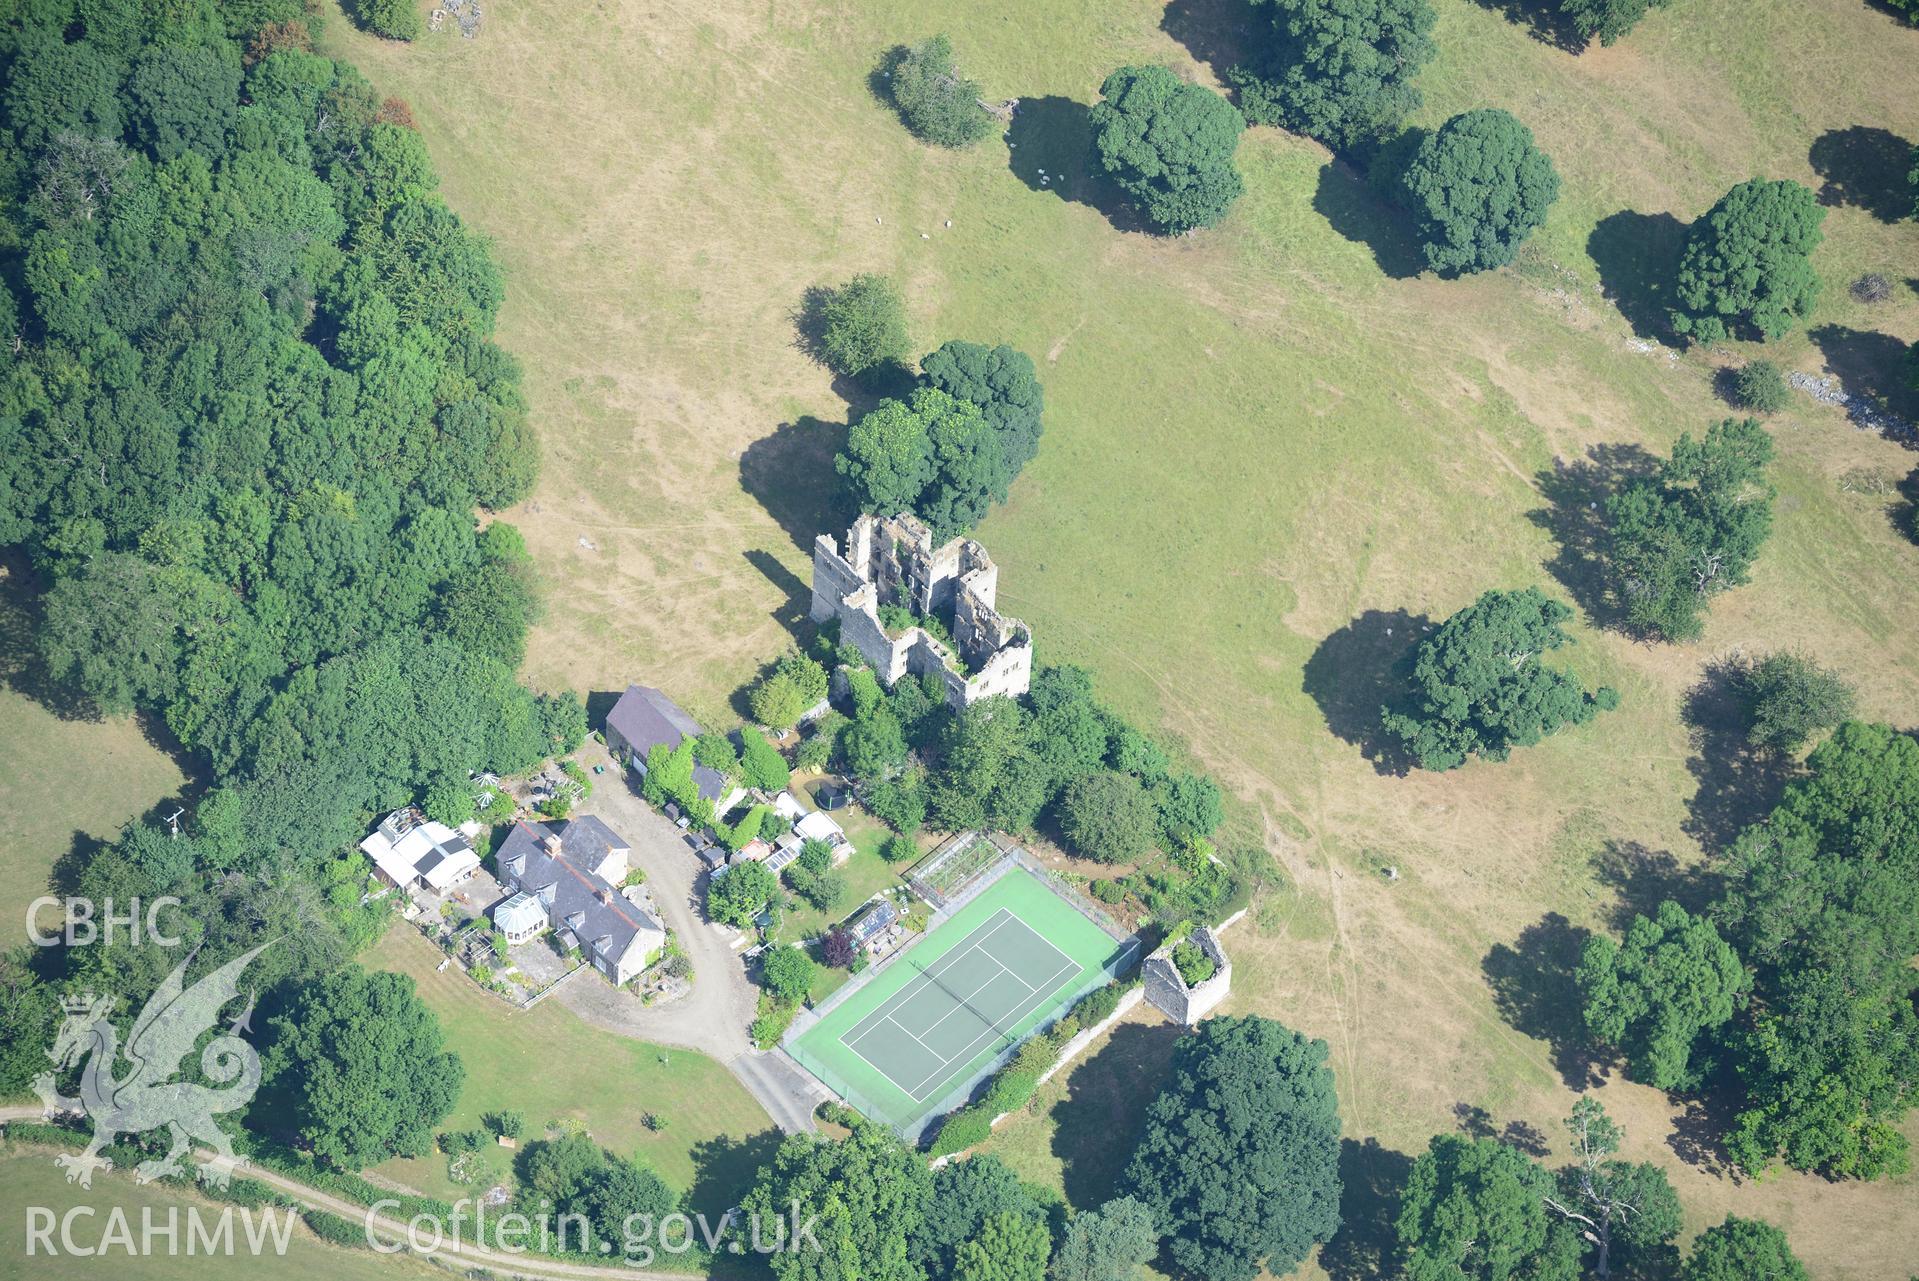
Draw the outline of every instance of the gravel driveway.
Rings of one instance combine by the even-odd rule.
[[[642,869],[664,924],[675,933],[695,972],[690,993],[674,1002],[649,1006],[630,993],[588,976],[563,986],[551,998],[594,1026],[639,1040],[701,1051],[724,1063],[788,1133],[814,1129],[813,1108],[829,1096],[823,1087],[779,1051],[764,1053],[753,1050],[746,1031],[756,1014],[758,994],[733,943],[741,936],[729,928],[708,923],[703,912],[702,864],[685,842],[680,830],[646,804],[602,745],[591,745],[582,755],[585,764],[605,764],[606,772],[595,777],[595,791],[579,812],[598,816],[630,841],[633,865]]]

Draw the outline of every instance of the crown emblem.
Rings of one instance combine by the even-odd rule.
[[[71,994],[61,997],[61,1005],[64,1012],[70,1015],[91,1013],[97,1010],[104,1011],[105,1006],[111,1003],[111,998],[103,998],[91,991],[77,995]]]

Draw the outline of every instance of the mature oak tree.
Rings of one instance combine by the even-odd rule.
[[[1510,262],[1522,242],[1543,221],[1559,190],[1559,178],[1549,158],[1535,146],[1531,132],[1507,111],[1489,107],[1454,116],[1421,142],[1401,181],[1406,199],[1417,219],[1422,250],[1429,268],[1446,275],[1490,270]]]
[[[1387,732],[1401,738],[1421,768],[1444,770],[1459,767],[1473,754],[1492,761],[1505,760],[1513,747],[1530,745],[1568,725],[1588,722],[1597,711],[1616,706],[1617,694],[1607,686],[1588,694],[1572,676],[1541,663],[1544,654],[1571,642],[1561,626],[1572,610],[1531,587],[1523,591],[1490,591],[1445,621],[1417,650],[1405,710],[1383,709],[1382,722]]]
[[[1822,239],[1820,227],[1826,213],[1811,190],[1791,180],[1769,181],[1755,178],[1732,188],[1689,231],[1674,290],[1678,305],[1670,313],[1672,328],[1681,336],[1712,344],[1749,330],[1766,339],[1778,339],[1811,313],[1821,287],[1810,258]]]
[[[1279,125],[1317,139],[1339,150],[1393,134],[1422,101],[1411,81],[1436,50],[1429,36],[1437,17],[1428,0],[1260,0],[1271,8],[1272,35],[1249,63],[1231,72],[1246,118],[1257,124]]]
[[[358,1169],[394,1156],[417,1156],[429,1150],[433,1126],[453,1108],[464,1074],[459,1058],[444,1049],[439,1021],[417,995],[411,977],[391,972],[369,972],[351,964],[297,990],[284,1013],[271,1021],[272,1038],[262,1063],[264,1085],[261,1095],[270,1115],[284,1116],[317,1158],[336,1168]]]
[[[1340,1120],[1326,1042],[1305,1038],[1274,1021],[1253,1015],[1209,1018],[1175,1046],[1172,1078],[1148,1109],[1145,1129],[1126,1172],[1128,1182],[1168,1238],[1167,1255],[1184,1271],[1216,1281],[1249,1281],[1262,1270],[1286,1275],[1339,1229],[1341,1184],[1338,1168]]]
[[[793,1205],[801,1206],[801,1217],[818,1216],[812,1231],[821,1248],[816,1250],[799,1240],[764,1256],[778,1281],[924,1281],[927,1272],[909,1256],[909,1243],[920,1231],[933,1194],[933,1180],[923,1161],[882,1128],[852,1116],[850,1133],[837,1141],[802,1133],[786,1137],[741,1203],[746,1223],[758,1223],[761,1243],[773,1243],[781,1221],[790,1222]]]
[[[1399,1240],[1406,1249],[1406,1272],[1411,1281],[1503,1281],[1522,1277],[1532,1281],[1571,1281],[1579,1275],[1581,1250],[1578,1236],[1545,1204],[1555,1191],[1551,1176],[1523,1153],[1491,1138],[1470,1139],[1444,1133],[1433,1138],[1410,1172],[1396,1224]]]
[[[1702,614],[1710,597],[1748,581],[1752,562],[1771,531],[1774,490],[1765,473],[1775,453],[1772,438],[1755,419],[1727,420],[1712,426],[1702,440],[1684,432],[1656,476],[1634,480],[1607,500],[1609,570],[1631,626],[1669,640],[1693,640],[1703,630]]]
[[[1626,1051],[1634,1078],[1663,1089],[1687,1089],[1698,1085],[1698,1074],[1691,1061],[1694,1044],[1701,1035],[1729,1022],[1749,979],[1736,951],[1720,937],[1709,918],[1693,916],[1671,900],[1660,903],[1655,917],[1635,916],[1622,945],[1600,934],[1587,942],[1577,972],[1586,1026],[1598,1040]]]
[[[1101,101],[1091,109],[1094,156],[1101,169],[1129,196],[1145,218],[1162,232],[1177,233],[1218,223],[1244,190],[1233,160],[1245,120],[1223,97],[1203,86],[1184,82],[1162,66],[1127,66],[1112,73],[1101,86]]]

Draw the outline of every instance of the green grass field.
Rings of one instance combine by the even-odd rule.
[[[49,707],[45,680],[34,651],[33,629],[36,624],[24,573],[0,562],[0,805],[12,818],[10,837],[0,849],[0,946],[12,947],[26,940],[25,909],[32,900],[46,892],[50,869],[73,850],[112,840],[126,823],[181,789],[185,777],[173,759],[149,741],[135,717],[93,719],[81,709]],[[40,920],[43,928],[55,924],[59,913],[49,909]]]
[[[1765,350],[1783,365],[1896,396],[1898,346],[1919,337],[1919,295],[1862,305],[1844,287],[1863,271],[1912,278],[1919,224],[1881,220],[1890,167],[1861,174],[1821,150],[1856,128],[1919,140],[1919,33],[1860,0],[1673,0],[1617,45],[1575,57],[1539,41],[1492,4],[1439,0],[1438,58],[1420,77],[1427,126],[1470,106],[1504,106],[1529,124],[1563,176],[1563,198],[1514,268],[1459,282],[1407,275],[1404,231],[1323,147],[1274,130],[1251,130],[1239,151],[1248,194],[1219,229],[1168,241],[1116,229],[1083,176],[1084,114],[1105,74],[1126,61],[1161,61],[1210,82],[1231,62],[1237,12],[1230,0],[1109,0],[659,5],[527,3],[490,10],[481,34],[393,46],[331,25],[327,41],[412,105],[456,209],[494,239],[510,285],[499,337],[522,360],[547,462],[537,495],[514,514],[555,590],[528,660],[534,681],[614,691],[642,675],[714,722],[804,610],[811,538],[843,519],[830,458],[858,404],[798,350],[790,317],[806,288],[872,269],[901,281],[921,348],[951,337],[1017,343],[1039,362],[1048,408],[1040,455],[978,533],[1001,567],[1001,605],[1032,623],[1043,660],[1085,662],[1122,712],[1178,736],[1233,795],[1235,830],[1269,849],[1279,882],[1234,936],[1236,1008],[1277,1017],[1332,1044],[1346,1133],[1392,1158],[1416,1151],[1464,1105],[1556,1138],[1578,1082],[1553,1041],[1568,947],[1656,896],[1756,809],[1686,708],[1705,665],[1731,652],[1801,647],[1857,684],[1864,714],[1907,722],[1919,700],[1919,552],[1892,523],[1914,455],[1803,396],[1769,422],[1780,445],[1778,525],[1749,586],[1720,599],[1699,643],[1646,647],[1582,623],[1568,661],[1582,681],[1617,686],[1622,709],[1497,765],[1406,779],[1377,774],[1360,745],[1384,668],[1412,634],[1488,589],[1537,583],[1584,604],[1584,506],[1617,447],[1657,450],[1725,414],[1713,377],[1757,350],[1677,354],[1643,337],[1677,237],[1726,187],[1759,173],[1832,190],[1818,268],[1829,284],[1814,326]],[[1730,1211],[1777,1221],[1821,1280],[1907,1277],[1919,1180],[1850,1187],[1786,1174],[1736,1183],[1685,1138],[1702,1128],[1663,1097],[1611,1076],[1600,1089],[1634,1155],[1671,1173],[1695,1228]],[[1023,101],[1014,135],[957,155],[916,144],[865,83],[883,49],[942,29],[990,97]]]
[[[1016,868],[1004,874],[865,985],[849,991],[788,1046],[793,1057],[868,1115],[906,1133],[916,1133],[926,1118],[943,1109],[993,1061],[1114,970],[1122,958],[1121,946],[1029,872]]]
[[[226,1205],[181,1188],[137,1185],[129,1174],[116,1172],[98,1176],[91,1190],[68,1184],[47,1150],[13,1143],[0,1147],[0,1201],[9,1208],[0,1218],[0,1257],[6,1260],[5,1276],[23,1278],[114,1278],[118,1281],[164,1281],[190,1275],[198,1281],[237,1281],[264,1276],[299,1276],[310,1281],[404,1281],[451,1276],[446,1269],[404,1254],[383,1255],[367,1250],[337,1247],[320,1241],[302,1224],[294,1225],[286,1253],[257,1256],[240,1246],[234,1253],[186,1256],[187,1212],[196,1208],[209,1231]],[[62,1217],[77,1207],[91,1207],[94,1213],[72,1219],[74,1244],[88,1249],[100,1246],[112,1209],[120,1209],[135,1235],[142,1231],[143,1213],[164,1225],[170,1212],[177,1212],[180,1255],[168,1256],[164,1237],[152,1237],[157,1253],[137,1256],[117,1246],[95,1257],[43,1253],[27,1254],[28,1207],[42,1207]],[[242,1211],[235,1206],[232,1231],[237,1241],[246,1241]],[[61,1246],[57,1229],[51,1243]]]
[[[677,1189],[690,1192],[696,1209],[714,1213],[733,1206],[778,1137],[765,1113],[731,1074],[707,1057],[690,1051],[652,1046],[590,1027],[555,1001],[517,1012],[457,971],[436,969],[442,954],[409,926],[399,924],[361,961],[371,968],[384,968],[411,975],[466,1068],[459,1101],[440,1129],[478,1128],[485,1112],[509,1108],[525,1113],[529,1138],[538,1138],[547,1123],[568,1118],[583,1123],[596,1141],[622,1156],[640,1156]],[[436,1197],[451,1198],[471,1194],[446,1178],[446,1157],[436,1153],[421,1158],[389,1160],[374,1172]],[[649,1112],[665,1124],[658,1130],[647,1129],[642,1119]],[[495,1157],[504,1175],[508,1153]]]

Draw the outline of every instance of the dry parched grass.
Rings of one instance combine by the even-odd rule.
[[[1514,269],[1454,283],[1410,275],[1404,230],[1350,169],[1307,140],[1256,129],[1240,148],[1248,195],[1219,229],[1167,242],[1121,229],[1084,167],[1085,110],[1113,66],[1151,59],[1214,78],[1236,8],[1200,0],[853,4],[528,0],[491,7],[481,37],[390,46],[331,25],[327,39],[413,106],[456,208],[493,237],[511,279],[500,339],[521,357],[548,461],[538,494],[516,513],[552,585],[529,674],[601,691],[647,678],[713,720],[803,609],[810,538],[843,517],[829,459],[861,392],[834,383],[795,347],[790,314],[806,287],[877,269],[902,281],[922,348],[954,336],[1019,344],[1041,363],[1049,414],[1040,456],[979,533],[1003,568],[1004,605],[1033,623],[1046,660],[1086,662],[1122,708],[1181,737],[1235,796],[1238,826],[1267,844],[1283,883],[1235,933],[1237,1008],[1274,1015],[1332,1043],[1357,1184],[1377,1201],[1399,1157],[1479,1108],[1498,1131],[1515,1121],[1554,1140],[1576,1084],[1600,1078],[1635,1152],[1671,1170],[1695,1230],[1729,1211],[1774,1219],[1820,1279],[1908,1277],[1919,1182],[1844,1187],[1784,1174],[1741,1185],[1713,1168],[1710,1129],[1566,1046],[1564,960],[1582,936],[1701,860],[1753,802],[1682,715],[1705,667],[1731,651],[1804,648],[1858,684],[1864,713],[1909,724],[1919,703],[1919,553],[1887,517],[1902,499],[1841,484],[1863,471],[1903,477],[1918,458],[1803,397],[1770,421],[1780,446],[1778,527],[1750,586],[1720,600],[1698,645],[1643,647],[1608,631],[1588,560],[1589,506],[1624,466],[1729,412],[1712,392],[1714,367],[1754,353],[1678,354],[1656,344],[1660,281],[1687,223],[1733,183],[1757,175],[1805,180],[1834,200],[1817,264],[1830,286],[1813,331],[1772,346],[1770,359],[1890,394],[1886,354],[1919,336],[1919,224],[1881,221],[1883,175],[1861,171],[1858,126],[1919,140],[1919,34],[1859,0],[1674,0],[1615,48],[1570,56],[1480,2],[1438,0],[1440,59],[1422,76],[1426,126],[1473,105],[1506,106],[1528,123],[1560,169],[1566,194]],[[1500,764],[1433,778],[1381,772],[1365,741],[1384,670],[1422,627],[1489,589],[1537,582],[1581,605],[1573,669],[1622,690],[1622,709]],[[993,98],[1023,99],[1013,136],[955,155],[915,143],[865,85],[881,50],[940,29]],[[1047,1110],[1005,1132],[1079,1200]],[[1869,270],[1896,281],[1890,301],[1857,303],[1843,286]]]

